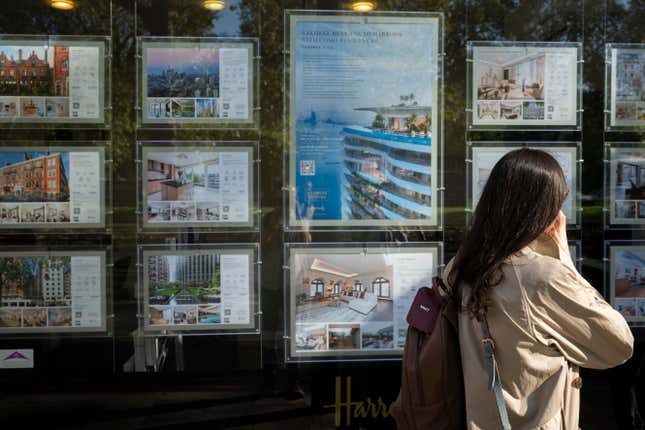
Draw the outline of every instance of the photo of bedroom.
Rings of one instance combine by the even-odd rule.
[[[387,264],[384,254],[361,255],[357,254],[336,254],[314,255],[296,255],[297,269],[295,292],[296,308],[296,321],[310,323],[341,322],[393,321],[393,302],[395,286],[393,284],[393,266]]]
[[[504,48],[479,52],[475,58],[476,64],[477,96],[478,100],[544,100],[544,81],[545,59],[546,55],[542,52],[529,53],[524,50],[510,50]]]

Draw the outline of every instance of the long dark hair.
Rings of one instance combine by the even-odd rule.
[[[539,150],[525,148],[509,152],[499,160],[492,170],[483,190],[475,211],[471,228],[461,245],[454,262],[450,275],[451,284],[457,287],[466,283],[471,290],[467,303],[462,303],[462,308],[473,318],[480,320],[486,316],[491,288],[499,284],[503,278],[501,267],[504,260],[529,244],[544,232],[556,218],[568,194],[565,177],[559,164],[550,154]]]

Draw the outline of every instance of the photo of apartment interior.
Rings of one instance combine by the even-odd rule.
[[[360,324],[329,324],[329,350],[336,350],[360,349],[361,343]]]
[[[615,297],[620,298],[645,298],[645,248],[639,247],[634,247],[630,249],[622,249],[616,250],[614,261],[615,266],[614,279],[614,289]]]
[[[390,349],[394,347],[394,325],[388,321],[384,323],[365,323],[361,325],[362,337],[362,349]]]
[[[481,53],[476,57],[477,73],[477,97],[481,100],[542,100],[544,96],[544,83],[545,53],[527,54],[500,50],[496,52],[487,52]]]
[[[171,306],[149,306],[149,325],[167,325],[172,324],[173,311]]]
[[[218,154],[195,151],[191,152],[168,152],[149,153],[147,159],[147,198],[149,202],[156,201],[205,201],[216,200],[219,195],[219,174],[218,170],[219,162]]]
[[[616,175],[616,185],[614,197],[618,200],[640,200],[645,199],[645,158],[642,153],[634,153],[632,156],[628,155],[623,159],[617,162]]]
[[[296,255],[297,267],[295,291],[296,307],[296,322],[350,322],[373,321],[391,321],[393,317],[393,286],[392,282],[393,266],[386,264],[385,255],[377,254],[358,255],[336,254],[324,254],[320,255]]]
[[[15,223],[19,222],[19,206],[16,204],[5,204],[0,206],[0,223]]]
[[[327,335],[326,326],[323,324],[298,324],[296,327],[296,350],[327,350],[328,347],[327,342]]]

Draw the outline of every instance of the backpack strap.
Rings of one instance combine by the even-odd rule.
[[[499,416],[504,430],[511,430],[511,427],[502,391],[501,382],[498,368],[494,353],[495,345],[491,335],[487,319],[484,317],[481,321],[481,325],[484,337],[481,341],[485,351],[486,362],[488,374],[488,386],[489,390],[493,390],[495,395]]]

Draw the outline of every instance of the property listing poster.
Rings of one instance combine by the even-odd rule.
[[[409,308],[419,288],[432,286],[432,276],[436,274],[439,258],[439,248],[431,246],[408,248],[382,248],[364,249],[338,244],[338,247],[316,248],[290,248],[290,279],[289,292],[290,297],[291,357],[322,357],[352,355],[396,355],[402,353],[408,327],[406,319]]]
[[[625,147],[612,147],[609,151],[609,200],[610,224],[618,225],[645,224],[645,145],[632,145]]]
[[[290,15],[290,45],[289,144],[290,184],[289,225],[297,228],[346,226],[383,227],[397,225],[438,226],[437,208],[438,125],[438,57],[439,19],[432,16],[401,17],[397,16],[297,15]]]
[[[252,250],[248,249],[201,249],[168,251],[143,250],[143,291],[145,314],[145,328],[149,330],[228,330],[254,327],[253,303],[255,299],[253,291],[254,279],[252,268],[254,263]]]
[[[0,333],[45,332],[101,331],[106,329],[106,292],[105,251],[68,251],[58,252],[27,253],[23,252],[0,252]]]
[[[578,80],[577,47],[551,46],[552,47],[523,45],[511,46],[486,46],[472,45],[472,52],[472,125],[537,126],[576,126],[578,106]]]
[[[211,124],[224,123],[253,123],[253,44],[248,42],[232,43],[164,41],[148,41],[142,40],[142,107],[143,123],[153,124],[174,123]]]
[[[99,147],[52,147],[30,148],[28,152],[25,147],[0,147],[0,229],[33,228],[99,228],[105,225],[105,180],[104,149]]]
[[[623,49],[615,48],[611,49],[611,79],[610,98],[611,126],[645,126],[645,44],[639,44],[632,47]]]
[[[566,217],[568,224],[576,224],[578,219],[577,215],[578,211],[576,197],[578,188],[577,165],[577,147],[574,143],[573,146],[548,146],[532,147],[532,149],[537,149],[545,151],[554,157],[558,162],[565,176],[569,193],[564,203],[562,210]],[[485,185],[492,170],[496,163],[505,155],[509,152],[520,148],[519,147],[500,144],[499,146],[472,146],[472,161],[471,188],[472,208],[475,209]]]
[[[144,209],[144,227],[211,226],[252,226],[253,192],[253,147],[188,147],[180,149],[176,147],[153,147],[143,146],[143,163]]]
[[[618,245],[610,246],[610,295],[612,304],[625,318],[629,322],[645,322],[645,246],[641,241],[639,244],[629,245]]]
[[[100,123],[104,121],[105,49],[105,42],[79,41],[40,41],[0,40],[0,122]]]

